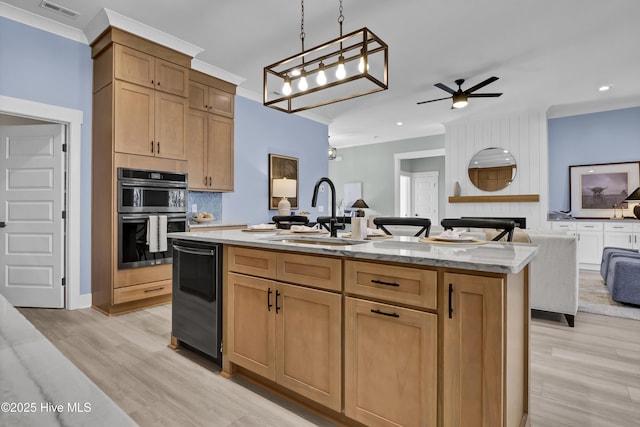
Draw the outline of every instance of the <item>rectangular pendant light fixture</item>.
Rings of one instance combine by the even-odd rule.
[[[301,33],[302,45],[302,52],[265,67],[263,75],[263,105],[288,113],[294,113],[388,89],[388,45],[366,27],[342,36],[342,10],[341,8],[340,37],[310,49],[304,51],[304,32]]]

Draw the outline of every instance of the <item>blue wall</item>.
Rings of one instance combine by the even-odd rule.
[[[310,207],[314,183],[321,177],[328,175],[328,126],[323,124],[268,108],[259,103],[236,95],[235,102],[235,193],[223,193],[223,221],[232,222],[242,221],[251,224],[268,222],[278,210],[269,210],[268,187],[269,166],[268,154],[276,154],[299,158],[299,211],[304,210],[311,212],[311,218],[317,217],[317,210]],[[318,200],[318,205],[324,204],[326,214],[326,196],[329,192],[324,192],[325,200]]]
[[[549,170],[549,210],[568,210],[570,206],[569,183],[569,166],[574,165],[640,161],[640,107],[629,108],[553,119],[548,120]]]
[[[81,257],[80,264],[81,294],[91,293],[90,275],[91,197],[91,141],[92,71],[91,48],[87,45],[0,17],[0,94],[6,96],[83,111],[83,122],[81,132],[81,194],[80,207]]]
[[[81,294],[91,293],[91,264],[90,260],[91,240],[91,122],[92,88],[92,60],[89,46],[4,18],[0,16],[0,95],[84,111],[84,122],[82,127],[81,216]],[[310,207],[313,186],[317,178],[327,175],[328,165],[327,155],[328,137],[328,127],[310,120],[269,109],[256,102],[237,96],[236,100],[235,119],[235,192],[222,194],[222,221],[256,223],[267,222],[276,211],[268,211],[268,153],[275,153],[299,158],[300,180],[300,209],[314,212]],[[219,194],[210,196],[219,199]]]

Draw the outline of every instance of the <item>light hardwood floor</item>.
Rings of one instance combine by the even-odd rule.
[[[41,309],[19,309],[23,314],[58,348],[141,426],[293,426],[331,426],[326,421],[240,379],[227,380],[221,377],[215,364],[189,350],[174,351],[167,348],[170,334],[171,305],[166,305],[109,318],[92,309],[72,311]],[[603,316],[578,312],[575,328],[569,328],[561,315],[536,313],[532,319],[531,356],[531,414],[533,427],[579,426],[600,427],[640,427],[640,321]]]

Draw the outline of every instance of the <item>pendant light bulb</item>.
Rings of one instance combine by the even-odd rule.
[[[282,89],[282,93],[286,96],[290,95],[292,92],[291,82],[289,77],[287,76],[285,76],[284,83]]]
[[[301,72],[301,76],[298,83],[298,88],[300,91],[304,91],[308,89],[308,84],[306,76],[306,71],[303,69]]]
[[[359,62],[358,67],[359,72],[362,73],[365,71],[365,62],[364,58],[365,56],[363,51],[361,51],[361,54]],[[367,64],[366,68],[368,72],[369,69],[369,64],[367,60]]]
[[[344,63],[344,56],[340,55],[336,72],[336,78],[340,79],[340,80],[345,78],[346,76],[346,71]]]
[[[317,85],[321,86],[325,85],[327,81],[326,74],[324,69],[324,65],[321,61],[319,65],[319,70],[316,79]]]

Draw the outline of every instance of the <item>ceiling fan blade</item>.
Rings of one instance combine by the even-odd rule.
[[[469,94],[493,82],[499,79],[498,78],[498,77],[493,76],[478,84],[464,91],[465,93]]]
[[[457,93],[458,92],[441,83],[438,83],[433,86],[435,86],[453,95]]]
[[[470,98],[490,97],[498,97],[502,95],[502,93],[487,93],[483,94],[468,94],[467,97]]]
[[[427,103],[438,101],[449,99],[453,98],[451,97],[443,97],[445,98],[434,99],[425,101],[417,102],[418,105],[422,104]]]

